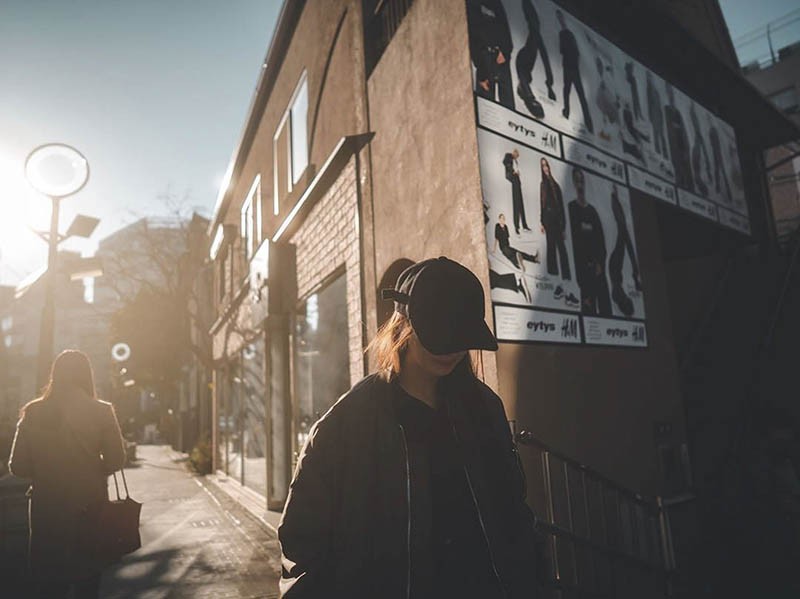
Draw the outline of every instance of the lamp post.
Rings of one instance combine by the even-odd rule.
[[[37,147],[27,157],[25,163],[25,175],[32,187],[52,200],[52,208],[49,233],[40,235],[48,242],[48,263],[45,278],[45,294],[40,327],[39,350],[37,368],[37,388],[40,389],[47,383],[54,342],[55,318],[55,289],[57,254],[58,244],[67,237],[60,237],[58,232],[60,201],[83,188],[89,177],[89,166],[85,156],[67,144],[53,143]]]

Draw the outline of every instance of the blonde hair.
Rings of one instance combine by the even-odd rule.
[[[409,341],[414,332],[409,319],[401,313],[394,311],[391,316],[379,329],[376,335],[367,347],[366,352],[371,352],[373,357],[378,376],[388,382],[401,371],[404,357]],[[483,380],[483,366],[482,353],[478,351],[469,351],[462,362],[464,366],[456,369],[475,377],[480,372],[479,380]]]
[[[372,353],[378,374],[382,378],[387,381],[400,371],[403,359],[409,340],[413,334],[413,329],[409,320],[401,313],[394,311],[391,316],[379,329],[376,335],[367,347],[367,351]]]

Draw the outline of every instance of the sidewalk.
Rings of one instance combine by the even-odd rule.
[[[280,574],[280,548],[274,533],[215,486],[188,472],[167,446],[138,446],[138,466],[126,470],[132,498],[143,503],[141,518],[142,547],[104,574],[101,596],[110,599],[134,598],[143,599],[263,599],[277,597],[277,586]]]

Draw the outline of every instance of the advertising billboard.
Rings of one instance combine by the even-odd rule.
[[[647,347],[644,298],[631,209],[631,188],[745,234],[750,228],[735,135],[731,126],[549,0],[467,0],[468,20],[491,289],[497,337],[500,341],[573,343],[635,347]]]

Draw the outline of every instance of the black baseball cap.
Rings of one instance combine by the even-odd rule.
[[[480,281],[470,270],[458,263],[443,256],[438,258],[424,260],[409,267],[399,275],[394,289],[382,289],[382,299],[392,299],[395,303],[395,310],[408,318],[415,333],[424,347],[433,354],[440,355],[472,349],[498,350],[497,341],[484,319],[484,292]]]

